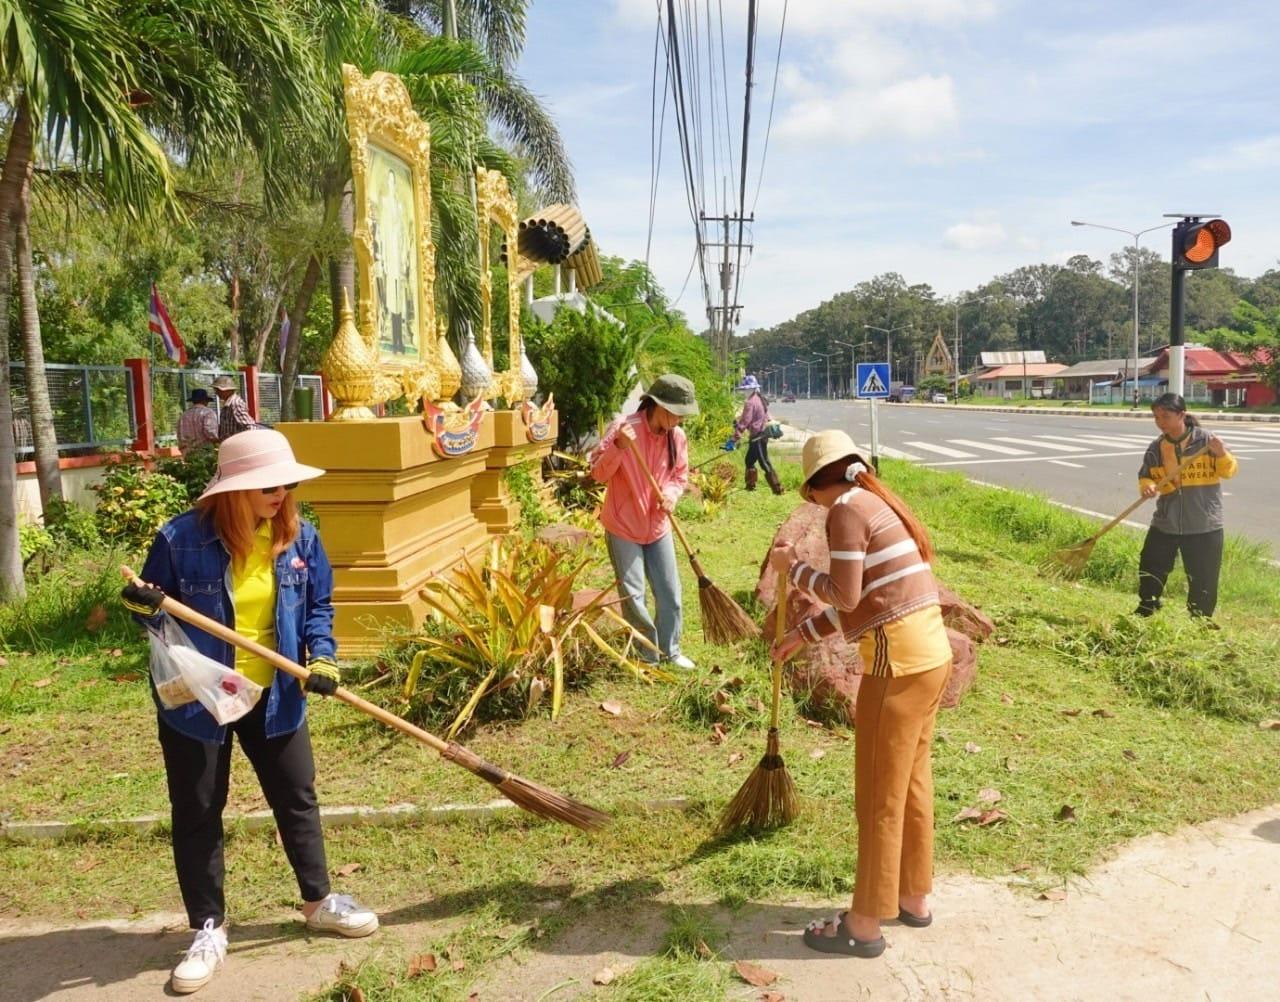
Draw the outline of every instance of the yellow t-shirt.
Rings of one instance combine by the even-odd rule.
[[[866,675],[897,678],[925,672],[949,664],[952,658],[952,651],[939,605],[931,605],[869,631],[859,639],[858,644]]]
[[[244,564],[238,568],[232,563],[232,594],[237,632],[265,647],[275,650],[274,618],[276,601],[276,586],[272,553],[272,533],[270,521],[263,521],[255,536],[253,547]],[[237,647],[235,669],[257,684],[267,687],[271,685],[276,669],[268,661]]]

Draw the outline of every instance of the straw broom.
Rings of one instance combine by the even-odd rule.
[[[708,642],[719,645],[728,645],[735,641],[759,636],[759,631],[754,622],[732,598],[712,582],[703,569],[674,514],[669,514],[672,528],[686,551],[698,582],[699,598],[704,634]],[[661,489],[634,441],[629,436],[620,436],[637,461],[658,498],[662,498]]]
[[[339,686],[332,696],[437,751],[445,760],[461,766],[492,785],[517,806],[539,816],[567,823],[585,830],[598,829],[610,820],[607,814],[501,769],[453,741],[447,742]],[[159,606],[163,611],[224,641],[254,654],[304,683],[311,676],[308,670],[274,651],[244,637],[222,624],[167,596]],[[120,570],[126,579],[136,584],[143,584],[129,567],[123,565]]]
[[[1144,495],[1140,497],[1103,526],[1100,530],[1087,539],[1056,551],[1050,559],[1041,565],[1042,572],[1051,576],[1074,578],[1083,571],[1098,540],[1104,535],[1127,518],[1130,514],[1148,500]],[[1183,472],[1192,461],[1202,455],[1205,449],[1194,454],[1184,457],[1177,468],[1169,471],[1155,482],[1156,489],[1164,486]]]
[[[721,835],[742,828],[754,831],[787,825],[798,815],[799,805],[796,788],[780,753],[779,723],[782,677],[782,665],[774,663],[772,671],[772,698],[770,727],[768,733],[765,754],[722,813],[716,830]],[[787,602],[787,574],[781,573],[778,578],[775,618],[775,645],[785,635]]]

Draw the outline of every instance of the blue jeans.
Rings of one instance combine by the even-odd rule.
[[[680,656],[680,638],[682,626],[681,585],[671,532],[652,543],[638,544],[606,532],[606,544],[622,597],[621,611],[633,628],[657,646],[665,659]],[[647,611],[645,597],[646,578],[654,595],[656,607],[656,624]],[[645,662],[654,663],[659,659],[651,648],[637,644],[637,656]]]

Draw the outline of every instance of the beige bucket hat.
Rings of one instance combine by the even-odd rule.
[[[802,448],[802,463],[803,479],[806,484],[819,470],[832,463],[845,458],[854,458],[869,466],[859,453],[853,441],[845,431],[832,429],[819,432],[807,439]]]
[[[323,469],[297,463],[287,438],[279,432],[271,429],[251,429],[232,436],[223,441],[218,449],[218,469],[200,499],[233,491],[273,488],[315,478],[325,474]]]

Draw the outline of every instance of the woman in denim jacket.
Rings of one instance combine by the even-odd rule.
[[[163,525],[152,544],[141,575],[146,584],[126,587],[125,602],[150,630],[162,626],[161,598],[166,595],[311,669],[305,690],[329,696],[337,687],[336,647],[332,633],[332,571],[314,526],[300,519],[291,492],[299,481],[320,476],[325,471],[297,463],[284,435],[262,428],[239,433],[220,444],[217,475],[193,508]],[[258,658],[194,628],[186,633],[198,651],[264,686],[254,710],[224,727],[197,701],[166,710],[153,691],[172,811],[172,840],[179,884],[195,940],[170,979],[175,993],[192,993],[208,982],[226,956],[222,810],[227,800],[233,732],[252,764],[269,803],[304,902],[302,910],[309,928],[353,937],[369,935],[378,928],[378,917],[346,896],[331,893],[314,781],[315,767],[305,717],[305,693],[297,680]]]

